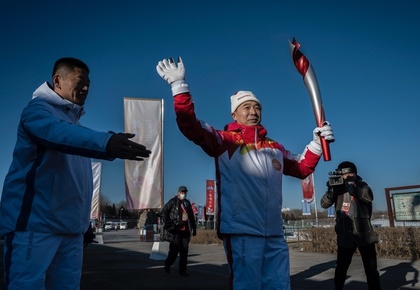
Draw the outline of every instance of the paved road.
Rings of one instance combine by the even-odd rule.
[[[190,244],[189,261],[189,277],[178,276],[177,265],[173,266],[170,274],[165,273],[163,269],[163,263],[156,251],[156,244],[152,242],[141,242],[137,229],[104,232],[96,239],[102,243],[89,245],[85,250],[84,262],[81,286],[81,290],[146,290],[150,289],[169,290],[186,289],[215,290],[228,290],[229,271],[222,246],[216,245],[204,245]],[[318,254],[302,252],[291,246],[290,251],[292,290],[316,289],[318,290],[331,289],[335,262],[335,256],[327,254]],[[397,290],[420,289],[420,282],[416,280],[420,269],[420,261],[410,262],[405,260],[379,259],[378,262],[383,290]],[[363,268],[360,257],[355,256],[349,270],[345,290],[367,290]],[[3,273],[3,266],[1,262],[0,269]],[[4,289],[1,281],[0,289]]]

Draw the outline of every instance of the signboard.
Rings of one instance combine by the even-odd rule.
[[[420,221],[420,192],[412,192],[408,193],[396,193],[392,195],[392,198],[395,216],[395,221]]]

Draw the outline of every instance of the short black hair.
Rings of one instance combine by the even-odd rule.
[[[59,59],[55,62],[54,67],[52,73],[52,77],[56,74],[59,69],[64,69],[68,71],[72,71],[77,68],[84,69],[88,73],[90,72],[89,67],[84,62],[79,59],[71,57],[64,57]]]

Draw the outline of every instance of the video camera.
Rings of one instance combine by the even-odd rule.
[[[344,180],[342,176],[347,173],[351,173],[353,172],[352,168],[344,168],[342,169],[337,169],[334,171],[327,173],[329,174],[328,183],[331,186],[339,186],[344,184]]]
[[[336,170],[336,171],[329,172],[328,182],[329,186],[338,186],[344,184],[344,180],[342,176],[342,172],[340,170]]]

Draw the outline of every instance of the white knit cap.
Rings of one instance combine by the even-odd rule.
[[[254,101],[258,103],[261,107],[261,104],[259,100],[257,98],[251,91],[239,91],[232,95],[231,98],[231,113],[235,112],[238,106],[247,101]]]

